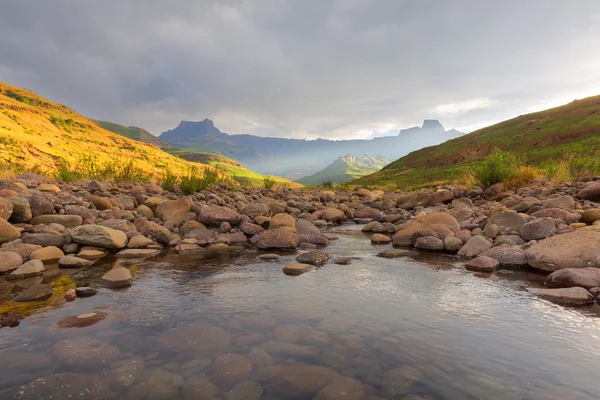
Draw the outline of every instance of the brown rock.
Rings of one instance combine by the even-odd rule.
[[[590,292],[583,288],[579,287],[570,287],[572,288],[548,289],[541,289],[538,293],[541,298],[545,299],[557,304],[568,306],[579,306],[589,304],[594,302],[594,297]]]
[[[470,271],[483,272],[492,272],[500,268],[500,263],[493,258],[485,256],[480,256],[472,260],[471,260],[465,264],[465,269]]]
[[[600,268],[565,268],[552,273],[545,279],[545,285],[549,287],[556,288],[582,287],[586,289],[600,286]]]
[[[287,264],[283,269],[284,274],[293,276],[297,276],[302,274],[308,271],[312,268],[312,265],[308,264],[294,263],[290,263],[292,264]]]
[[[241,354],[229,353],[220,356],[213,362],[213,373],[212,378],[214,383],[221,388],[225,390],[231,389],[237,384],[248,379],[253,371],[253,365],[249,359]]]
[[[129,270],[120,266],[109,271],[103,275],[99,282],[102,285],[109,288],[122,288],[131,286],[133,278]]]
[[[0,218],[0,244],[6,243],[19,238],[21,236],[20,232],[9,223],[5,220]]]
[[[53,294],[53,290],[50,285],[39,283],[41,284],[36,284],[25,290],[15,297],[12,301],[18,302],[41,301],[49,299]]]
[[[253,380],[261,383],[268,393],[274,396],[292,400],[300,400],[313,397],[322,389],[340,376],[337,372],[329,368],[321,366],[304,364],[294,364],[292,365],[280,365],[265,367],[257,369],[253,375]]]
[[[534,268],[546,271],[555,271],[565,268],[571,268],[600,267],[600,253],[596,250],[600,248],[600,233],[587,228],[583,228],[570,233],[561,234],[540,241],[534,244],[529,248],[525,252],[528,264]]]

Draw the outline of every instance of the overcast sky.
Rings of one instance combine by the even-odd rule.
[[[426,118],[439,118],[445,127],[468,131],[505,119],[600,93],[600,0],[253,0],[226,1],[164,0],[0,0],[0,81],[27,88],[90,117],[143,127],[156,134],[176,126],[180,120],[212,119],[223,132],[286,137],[360,138],[416,125]]]

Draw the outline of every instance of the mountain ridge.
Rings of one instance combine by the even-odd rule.
[[[349,154],[339,157],[322,170],[314,174],[298,179],[298,183],[311,186],[323,184],[325,182],[338,183],[344,183],[379,170],[391,161],[383,156],[373,156],[365,153],[362,158]]]

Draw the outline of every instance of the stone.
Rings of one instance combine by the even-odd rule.
[[[321,366],[304,364],[293,364],[291,365],[280,365],[264,367],[256,369],[253,375],[253,380],[261,384],[267,392],[273,396],[293,400],[311,399],[322,389],[340,376],[337,372],[329,368]]]
[[[123,267],[118,267],[113,269],[112,269],[103,275],[99,282],[102,286],[110,288],[123,288],[131,286],[133,278],[129,270]]]
[[[31,277],[43,275],[45,268],[43,262],[37,259],[31,259],[6,276],[6,280],[12,280],[23,279]]]
[[[119,252],[114,256],[117,258],[136,259],[153,257],[159,255],[162,251],[159,249],[127,249]]]
[[[381,211],[374,208],[364,207],[362,208],[358,208],[358,209],[354,211],[353,215],[355,219],[363,219],[361,218],[370,219],[375,218],[381,214]]]
[[[133,249],[137,249],[144,248],[154,243],[152,240],[142,235],[138,235],[134,236],[128,241],[127,248]]]
[[[62,257],[58,260],[58,266],[61,268],[82,268],[90,266],[94,264],[94,261],[83,258],[71,255],[67,255]]]
[[[227,353],[220,356],[213,361],[212,381],[219,387],[225,390],[232,389],[237,384],[248,379],[253,371],[253,364],[248,358],[240,354],[231,353]]]
[[[303,253],[296,258],[297,261],[302,264],[322,265],[328,261],[330,257],[328,253],[318,250],[314,250]]]
[[[84,370],[99,370],[118,358],[120,352],[116,347],[106,342],[94,338],[84,337],[68,339],[56,342],[51,348],[52,354],[66,366]]]
[[[300,339],[300,327],[293,325],[279,325],[275,331],[275,340],[279,342],[297,344]]]
[[[478,255],[492,247],[492,243],[490,242],[482,236],[474,236],[458,251],[458,255],[466,257],[473,257]]]
[[[111,202],[106,198],[94,195],[87,195],[83,198],[91,203],[92,203],[97,210],[112,210],[113,206]]]
[[[171,238],[171,234],[169,230],[162,226],[156,223],[151,221],[146,221],[140,231],[144,236],[152,235],[156,239],[158,243],[169,244]]]
[[[155,216],[159,218],[163,221],[173,220],[182,222],[187,214],[191,209],[191,204],[187,199],[183,198],[176,200],[169,200],[162,202],[155,208],[154,212]]]
[[[370,239],[372,244],[387,244],[392,242],[392,240],[389,236],[378,233],[374,233],[376,234],[371,235]]]
[[[416,241],[414,245],[415,248],[433,251],[439,251],[444,250],[444,242],[440,239],[436,237],[432,236],[426,236],[422,237],[419,237]]]
[[[18,268],[23,264],[23,260],[20,254],[13,252],[8,251],[0,253],[0,275],[5,275],[10,273]]]
[[[588,289],[600,286],[600,268],[565,268],[549,274],[545,281],[545,285],[552,288],[558,288],[581,287]]]
[[[419,253],[415,251],[403,249],[391,249],[379,253],[378,252],[377,257],[386,258],[390,259],[404,257],[409,257],[418,255]]]
[[[3,197],[0,197],[0,219],[7,220],[11,217],[13,210],[13,203],[9,200]]]
[[[226,351],[231,344],[231,335],[223,329],[215,326],[199,323],[194,323],[181,326],[163,332],[158,338],[155,344],[156,348],[160,351],[169,352],[169,354],[178,353],[191,353],[199,358],[206,357],[216,357]]]
[[[143,358],[135,356],[125,360],[114,361],[111,365],[111,370],[108,375],[108,383],[114,390],[121,390],[132,386],[140,377],[144,369],[145,363]]]
[[[0,219],[0,244],[3,244],[19,238],[21,236],[20,232],[4,219]]]
[[[365,400],[366,398],[365,388],[361,381],[347,377],[339,377],[320,390],[312,400]]]
[[[490,257],[484,256],[480,256],[473,259],[468,262],[464,265],[465,269],[470,271],[481,272],[493,272],[500,268],[500,263],[495,259]]]
[[[513,210],[509,210],[507,211],[503,211],[497,212],[492,215],[488,218],[488,223],[497,225],[501,230],[517,231],[527,222],[526,217],[522,215]]]
[[[206,378],[194,376],[187,379],[185,381],[182,388],[183,400],[224,400],[218,387]]]
[[[570,288],[548,289],[541,289],[536,292],[540,297],[544,299],[560,305],[569,306],[580,306],[593,303],[595,300],[591,293],[582,287],[572,287]]]
[[[328,208],[324,210],[323,210],[321,214],[322,219],[328,222],[338,222],[345,221],[347,218],[346,214],[342,211],[338,209],[332,208]]]
[[[279,213],[272,216],[269,224],[269,229],[284,228],[295,228],[295,219],[291,215],[283,213]]]
[[[143,204],[141,205],[139,205],[136,209],[137,214],[144,217],[148,218],[152,218],[154,217],[154,213],[152,209],[149,207]]]
[[[445,189],[440,189],[425,198],[421,203],[424,207],[431,206],[442,203],[447,203],[454,199],[454,195],[453,192]]]
[[[535,220],[526,223],[520,228],[519,233],[521,237],[527,241],[536,240],[540,240],[551,236],[556,233],[556,228],[555,224],[553,220],[549,218],[539,218]]]
[[[31,208],[29,202],[26,198],[20,197],[9,197],[8,199],[12,202],[13,206],[13,210],[9,221],[13,223],[28,223],[32,217],[32,213]]]
[[[106,227],[97,225],[83,225],[72,229],[70,233],[72,240],[81,244],[101,247],[109,249],[119,249],[125,247],[127,244],[128,239],[126,234],[121,231]]]
[[[17,314],[4,314],[0,319],[0,326],[3,327],[11,327],[11,328],[19,326],[21,321],[24,319],[24,316]]]
[[[24,243],[38,245],[44,247],[52,246],[61,248],[67,244],[67,238],[64,234],[53,231],[54,232],[42,233],[27,233],[23,235],[21,239]]]
[[[532,267],[538,269],[551,272],[565,268],[571,268],[600,267],[600,252],[596,249],[600,249],[600,233],[586,228],[582,228],[570,233],[556,235],[538,242],[525,250],[528,264]]]
[[[312,268],[312,265],[308,264],[296,263],[290,263],[292,264],[287,264],[283,269],[284,274],[293,276],[297,276],[302,274],[308,271]]]
[[[206,225],[215,226],[219,226],[223,222],[227,222],[233,226],[238,225],[241,221],[241,215],[227,207],[215,206],[205,206],[200,209],[198,216],[198,221]]]
[[[252,236],[251,242],[261,249],[294,249],[298,246],[299,242],[298,236],[294,233],[282,228],[275,229],[269,229],[258,235]]]
[[[383,375],[382,388],[384,394],[389,398],[400,398],[399,396],[410,393],[412,385],[420,380],[423,376],[423,372],[411,365],[403,365],[388,371]]]
[[[76,315],[63,318],[59,320],[57,324],[59,328],[78,328],[83,327],[90,326],[97,323],[107,318],[107,314],[99,311]],[[73,289],[69,289],[72,290],[75,292]]]
[[[75,300],[76,298],[76,293],[75,289],[71,289],[68,289],[64,297],[66,301],[70,302]]]
[[[457,220],[449,214],[445,213],[431,213],[433,214],[421,215],[415,219],[410,221],[392,237],[393,244],[396,246],[412,246],[413,243],[411,238],[413,233],[422,229],[429,229],[441,236],[444,237],[450,232],[457,232],[460,230],[460,226]]]
[[[543,208],[559,208],[567,210],[575,210],[575,202],[572,196],[565,195],[563,196],[553,197],[546,200],[543,204]]]
[[[262,367],[269,366],[275,364],[272,358],[264,349],[258,348],[254,348],[248,353],[247,358],[252,362],[255,367]]]
[[[109,219],[98,223],[98,225],[110,228],[116,230],[121,231],[127,234],[129,232],[133,232],[137,231],[136,227],[132,222],[122,219]]]
[[[600,200],[600,183],[593,183],[580,190],[576,195],[579,199],[595,201],[595,202]]]
[[[581,219],[581,221],[589,225],[592,225],[595,221],[600,220],[600,209],[588,209],[583,212]]]
[[[352,264],[353,260],[353,258],[351,257],[338,257],[340,258],[336,258],[333,262],[338,265],[348,265]]]
[[[41,261],[46,264],[47,263],[52,263],[57,261],[64,256],[64,252],[57,247],[51,246],[43,248],[32,251],[30,255],[30,259],[37,259]]]
[[[82,297],[80,298],[90,297],[96,295],[98,292],[98,290],[94,288],[87,286],[89,287],[78,287],[75,289],[76,293],[76,297]]]
[[[525,253],[520,246],[497,246],[499,247],[494,247],[479,254],[481,256],[487,256],[493,258],[499,262],[503,266],[527,266],[527,259]]]
[[[110,395],[110,390],[100,375],[78,373],[65,372],[42,377],[31,381],[20,387],[13,398],[19,400],[47,399],[50,393],[54,399],[67,399],[90,400],[107,399]]]
[[[579,213],[558,208],[548,208],[546,209],[542,209],[531,214],[533,217],[542,218],[544,217],[564,220],[566,224],[569,224],[577,222],[581,219],[581,215]]]
[[[149,376],[147,380],[136,384],[129,389],[127,399],[140,399],[165,400],[178,399],[180,390],[183,386],[184,380],[181,376],[164,368],[154,368]]]
[[[445,250],[449,252],[455,253],[459,251],[462,247],[463,246],[463,242],[458,238],[453,236],[446,236],[443,241],[444,247]]]
[[[38,245],[21,243],[15,243],[17,244],[12,244],[0,249],[0,255],[5,252],[13,252],[18,254],[22,257],[23,261],[27,261],[30,259],[30,255],[34,250],[42,248],[42,247]]]
[[[259,383],[251,381],[245,381],[237,384],[231,391],[227,392],[224,396],[224,400],[260,400],[263,392],[263,387]]]
[[[52,201],[46,197],[41,195],[34,194],[28,199],[30,206],[32,217],[40,216],[43,215],[54,214],[54,206]]]
[[[49,299],[54,293],[52,287],[49,285],[41,283],[38,283],[25,290],[17,295],[12,301],[18,302],[43,301]]]

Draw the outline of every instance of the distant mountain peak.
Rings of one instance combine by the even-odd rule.
[[[400,130],[398,137],[406,134],[418,132],[431,133],[435,134],[438,133],[442,133],[461,134],[461,133],[453,129],[446,131],[442,124],[441,124],[439,120],[431,119],[425,119],[421,127],[417,126],[405,129]]]
[[[445,129],[439,121],[440,120],[425,119],[423,122],[422,128],[420,129],[427,130],[432,130],[444,132],[446,130]]]

